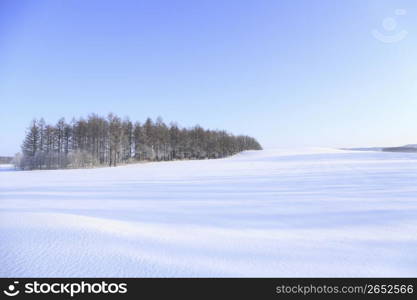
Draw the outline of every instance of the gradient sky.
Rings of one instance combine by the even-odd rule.
[[[111,112],[137,120],[160,116],[167,122],[174,120],[185,126],[199,124],[203,127],[225,129],[237,134],[248,134],[257,138],[265,148],[317,146],[337,147],[398,145],[417,142],[417,2],[413,0],[368,0],[336,1],[332,0],[212,1],[182,1],[72,0],[30,1],[0,0],[0,155],[11,155],[20,150],[25,130],[32,119],[42,117],[53,123],[63,116],[68,120],[94,112],[104,115]],[[408,36],[394,43],[385,43],[372,35],[374,28],[384,37],[400,37],[407,30]]]

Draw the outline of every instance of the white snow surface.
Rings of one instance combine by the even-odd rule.
[[[226,159],[145,163],[109,168],[66,170],[16,171],[11,168],[0,168],[0,277],[236,277],[387,276],[417,276],[417,153],[364,152],[315,148],[313,149],[248,151]]]

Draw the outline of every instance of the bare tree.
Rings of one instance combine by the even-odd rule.
[[[262,149],[260,145],[254,138],[242,135],[235,136],[224,131],[214,130],[207,130],[198,125],[189,129],[179,127],[176,123],[171,123],[169,128],[159,116],[155,122],[148,118],[143,125],[138,122],[133,124],[127,117],[123,120],[114,114],[109,114],[106,119],[93,113],[86,119],[73,119],[69,125],[62,117],[55,125],[46,124],[44,120],[33,120],[28,129],[22,148],[23,155],[19,160],[19,165],[25,169],[41,169],[90,167],[100,165],[115,166],[120,163],[128,163],[132,161],[156,160],[196,159],[219,158],[229,156],[245,150],[257,150]]]

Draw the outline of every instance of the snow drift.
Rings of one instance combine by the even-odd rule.
[[[410,153],[365,152],[324,149],[309,149],[296,151],[248,151],[230,158],[215,160],[162,162],[93,169],[40,171],[15,171],[11,168],[2,168],[0,174],[0,277],[49,276],[112,277],[243,276],[417,276],[417,155]]]

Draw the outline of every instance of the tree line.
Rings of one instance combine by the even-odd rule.
[[[254,138],[243,135],[235,136],[223,130],[207,130],[197,125],[191,128],[181,128],[175,122],[167,126],[159,116],[154,122],[150,117],[143,123],[133,122],[128,118],[123,119],[112,113],[105,117],[93,114],[85,118],[74,119],[68,124],[63,117],[54,125],[46,124],[43,118],[31,122],[22,145],[22,154],[15,156],[15,163],[22,169],[30,170],[35,169],[79,168],[99,166],[115,166],[119,164],[140,161],[167,161],[171,160],[221,158],[229,156],[245,150],[262,150],[261,146]]]
[[[0,164],[9,164],[13,162],[13,157],[4,156],[0,156]]]

